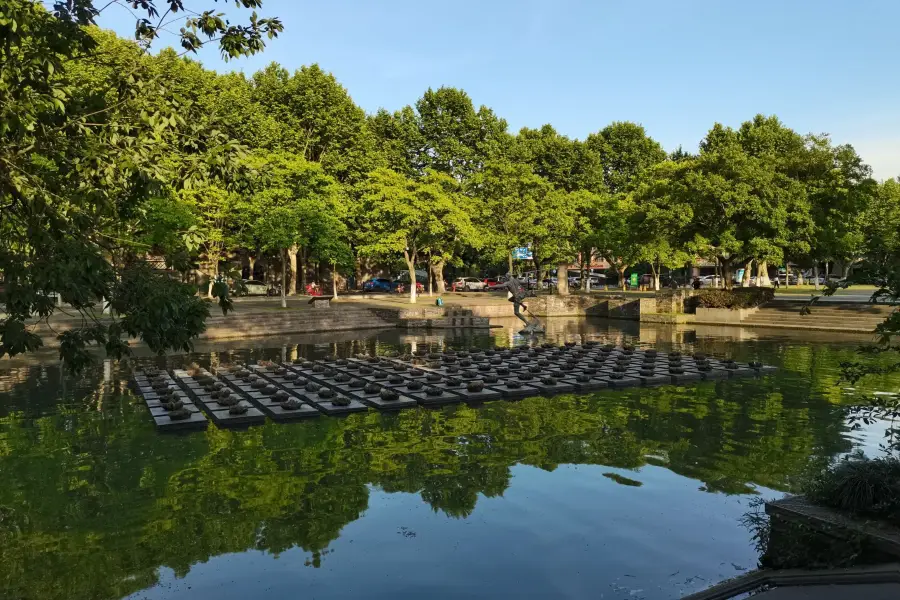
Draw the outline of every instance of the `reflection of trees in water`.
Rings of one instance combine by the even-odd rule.
[[[292,425],[271,424],[243,431],[210,430],[183,436],[157,435],[143,408],[109,387],[101,413],[88,410],[75,398],[54,408],[54,414],[32,419],[13,411],[0,419],[0,557],[0,595],[29,598],[117,598],[153,584],[158,566],[167,566],[183,576],[194,563],[222,554],[258,549],[276,554],[296,546],[312,554],[309,564],[318,567],[332,541],[367,508],[369,484],[390,492],[416,493],[435,510],[460,519],[475,512],[479,496],[501,496],[510,484],[511,467],[521,463],[551,471],[561,464],[595,464],[633,470],[654,463],[701,482],[707,491],[747,494],[755,484],[784,490],[810,456],[847,450],[842,415],[819,390],[817,382],[829,379],[843,353],[825,346],[768,350],[785,368],[773,378],[549,398],[388,414],[373,413]],[[299,350],[307,355],[382,350],[375,341]],[[281,349],[219,354],[223,363],[238,358],[277,358]],[[102,374],[93,373],[80,388],[83,400],[102,384]],[[762,348],[750,345],[732,351],[757,355]],[[36,390],[29,373],[23,390]]]

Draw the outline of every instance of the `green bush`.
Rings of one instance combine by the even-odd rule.
[[[738,288],[733,290],[717,289],[708,289],[700,290],[698,294],[692,298],[694,307],[711,308],[724,308],[735,309],[756,307],[774,299],[774,291],[770,288]]]
[[[870,459],[860,455],[854,455],[831,464],[825,469],[809,477],[803,484],[803,492],[813,502],[840,510],[887,520],[900,526],[900,460],[893,457]]]

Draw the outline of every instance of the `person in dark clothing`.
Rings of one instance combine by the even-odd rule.
[[[692,282],[692,286],[694,290],[699,290],[701,287],[701,282],[699,277],[694,277],[693,281]]]
[[[520,312],[522,308],[528,309],[523,302],[527,295],[527,293],[515,276],[510,272],[505,285],[508,293],[508,300],[513,303],[513,307],[514,315],[522,321],[526,326],[523,332],[532,333],[543,332],[543,328],[538,320],[534,318],[530,321]]]

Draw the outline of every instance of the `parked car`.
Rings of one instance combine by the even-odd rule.
[[[396,284],[390,280],[385,278],[373,278],[363,283],[363,292],[366,293],[383,292],[390,293],[396,288]]]
[[[484,281],[475,277],[460,277],[454,281],[451,287],[451,291],[482,291],[486,288]]]
[[[699,278],[701,283],[702,287],[719,287],[723,286],[724,282],[724,278],[720,276],[716,275],[704,275]]]
[[[268,294],[269,287],[263,282],[257,280],[243,279],[235,295],[248,296],[260,295],[264,296]]]

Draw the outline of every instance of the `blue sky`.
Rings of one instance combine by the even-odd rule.
[[[900,29],[900,0],[666,0],[456,0],[450,3],[397,0],[263,0],[262,16],[279,16],[286,31],[259,56],[225,63],[214,49],[203,50],[198,57],[210,69],[252,72],[275,60],[290,70],[315,62],[335,74],[360,106],[372,113],[380,107],[394,110],[415,102],[428,87],[452,86],[467,90],[476,105],[486,104],[509,122],[510,130],[550,123],[560,132],[579,139],[617,119],[639,122],[670,151],[680,144],[692,150],[715,121],[734,126],[758,113],[777,114],[787,125],[801,132],[829,133],[837,143],[852,143],[881,179],[900,175]],[[99,23],[131,37],[134,18],[114,5],[103,16]],[[236,22],[242,14],[227,1],[218,4]],[[210,0],[187,0],[191,9],[217,5]],[[174,43],[165,36],[160,45]]]

